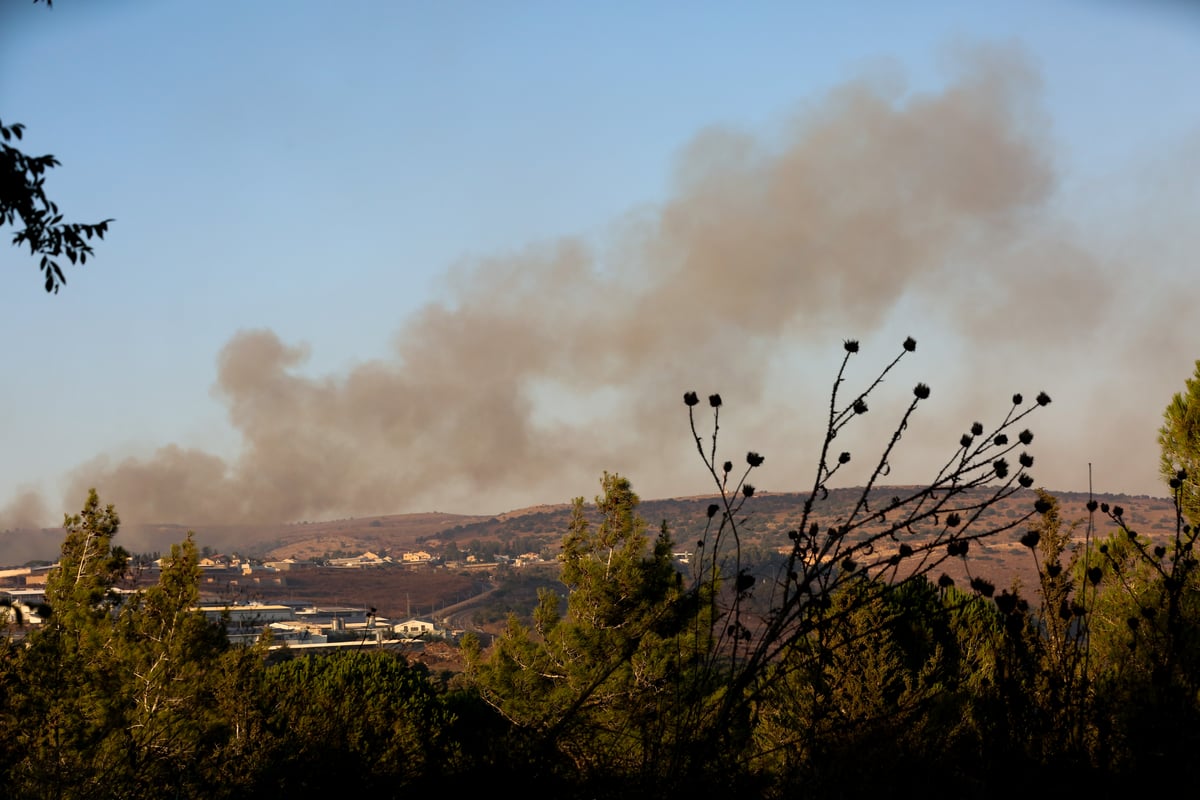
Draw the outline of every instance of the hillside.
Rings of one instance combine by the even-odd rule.
[[[492,516],[473,516],[436,512],[269,525],[194,526],[199,546],[261,560],[304,559],[360,554],[367,551],[392,554],[421,549],[437,556],[451,545],[463,552],[486,543],[495,551],[514,553],[540,551],[551,557],[570,521],[569,504],[531,506]],[[772,550],[787,542],[786,532],[799,524],[804,496],[794,493],[760,492],[746,506],[741,523],[746,547]],[[653,530],[665,519],[680,550],[690,550],[703,533],[710,496],[643,500],[640,512]],[[1129,523],[1151,537],[1173,532],[1174,514],[1170,500],[1156,497],[1110,494],[1095,496],[1101,502],[1124,506]],[[19,564],[32,559],[54,559],[63,534],[60,529],[0,532],[0,564]],[[982,544],[973,555],[1003,584],[1013,575],[1031,578],[1032,562],[1016,542],[1022,530]],[[121,532],[122,545],[133,552],[162,552],[184,537],[189,526],[181,525],[127,526]],[[814,508],[816,521],[825,527],[847,512],[861,490],[848,488],[834,490]],[[1023,491],[990,509],[980,522],[984,524],[1018,519],[1033,505],[1033,491]],[[1059,492],[1063,518],[1068,522],[1086,519],[1087,493]],[[904,492],[904,487],[884,487],[872,493],[879,503]],[[1097,518],[1098,529],[1105,530],[1104,520]]]

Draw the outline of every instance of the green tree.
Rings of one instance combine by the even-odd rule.
[[[452,772],[458,759],[446,734],[453,720],[424,670],[387,651],[356,651],[297,658],[269,666],[263,677],[259,702],[266,705],[257,760],[265,766],[258,778],[258,795],[320,797],[349,788],[375,796],[396,796],[397,792],[432,776]]]
[[[169,556],[164,559],[157,583],[127,600],[118,617],[126,691],[130,695],[125,717],[133,752],[138,754],[134,766],[143,778],[178,786],[196,778],[186,770],[200,754],[217,743],[224,728],[214,712],[213,676],[229,643],[224,631],[198,611],[200,571],[194,538],[190,532],[183,543],[173,545]]]
[[[93,489],[79,514],[64,519],[65,536],[58,567],[48,575],[46,595],[52,614],[42,629],[31,634],[18,666],[22,692],[15,705],[18,718],[26,720],[16,731],[16,745],[23,756],[11,772],[13,782],[34,797],[82,797],[97,793],[115,774],[121,748],[112,741],[124,732],[123,715],[126,700],[117,659],[115,611],[119,601],[112,590],[125,571],[125,553],[111,545],[120,521],[112,506],[102,507]]]
[[[1190,756],[1200,744],[1200,622],[1200,572],[1194,550],[1198,530],[1183,524],[1180,516],[1175,537],[1167,544],[1156,544],[1129,528],[1121,508],[1105,509],[1118,528],[1100,542],[1089,560],[1086,573],[1097,592],[1088,614],[1091,646],[1091,677],[1096,686],[1098,709],[1097,723],[1105,730],[1110,752],[1104,754],[1121,770],[1150,773]]]
[[[116,591],[126,572],[127,556],[114,542],[120,519],[112,506],[103,506],[92,489],[80,514],[65,519],[66,534],[58,566],[47,579],[48,621],[30,634],[12,670],[22,690],[11,701],[12,717],[20,721],[13,735],[19,755],[9,772],[11,787],[30,797],[155,797],[169,784],[181,797],[203,794],[203,780],[197,769],[202,755],[220,747],[224,728],[213,715],[212,681],[228,645],[222,630],[195,611],[199,575],[192,537],[173,547],[156,585],[139,594]]]
[[[543,752],[551,751],[565,757],[574,773],[592,777],[622,775],[653,781],[661,773],[682,732],[678,693],[699,650],[689,642],[688,623],[695,618],[696,605],[687,602],[671,560],[672,541],[664,527],[651,547],[645,523],[636,511],[638,499],[627,479],[606,473],[595,505],[601,524],[591,525],[583,499],[576,498],[571,522],[563,543],[561,579],[566,588],[566,614],[557,592],[542,589],[531,627],[510,616],[507,629],[486,659],[473,644],[467,647],[469,668],[482,697],[515,724]]]
[[[816,796],[829,793],[847,780],[864,792],[874,781],[893,782],[901,764],[909,774],[915,766],[909,742],[935,687],[941,688],[943,655],[938,639],[946,638],[943,612],[940,638],[928,624],[939,618],[938,593],[924,582],[895,586],[860,575],[831,594],[828,608],[810,635],[795,641],[789,651],[774,665],[758,705],[753,744],[746,753],[752,773],[768,771],[809,788]],[[868,765],[852,754],[865,749],[875,754]]]
[[[793,642],[785,656],[776,662],[759,698],[752,745],[746,753],[750,773],[777,786],[801,786],[813,796],[865,796],[884,792],[911,794],[934,784],[953,795],[976,794],[980,785],[1020,785],[1030,767],[1039,765],[1041,741],[1051,741],[1030,725],[1038,720],[1031,714],[1034,673],[1021,636],[1024,617],[1007,591],[991,599],[978,593],[961,591],[945,580],[936,586],[923,578],[894,583],[860,574],[834,591],[809,635]]]
[[[1185,390],[1174,395],[1164,411],[1164,423],[1160,429],[1158,438],[1161,449],[1160,472],[1165,482],[1180,481],[1180,502],[1185,519],[1194,525],[1200,523],[1200,360],[1196,360],[1194,375],[1185,381]]]
[[[1059,499],[1039,488],[1036,492],[1042,511],[1019,541],[1031,550],[1038,573],[1039,608],[1029,614],[1019,613],[1014,600],[1007,617],[1012,633],[1021,633],[1021,639],[1012,643],[1019,652],[1021,672],[1029,683],[1022,688],[1026,717],[1022,724],[1030,731],[1030,753],[1036,757],[1064,760],[1070,756],[1083,757],[1092,732],[1089,727],[1092,697],[1086,671],[1086,662],[1090,646],[1086,603],[1091,599],[1094,606],[1094,588],[1079,569],[1078,549],[1071,546],[1080,521],[1064,522]]]

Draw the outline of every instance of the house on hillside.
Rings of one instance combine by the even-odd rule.
[[[393,630],[396,635],[414,638],[424,636],[444,637],[448,632],[440,628],[430,620],[418,618],[412,618],[393,626]]]
[[[328,563],[332,567],[359,568],[373,566],[378,566],[392,562],[391,557],[382,557],[375,553],[368,551],[360,555],[347,558],[330,559]]]

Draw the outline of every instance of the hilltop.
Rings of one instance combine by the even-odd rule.
[[[509,552],[553,551],[570,522],[569,504],[531,506],[490,516],[435,512],[255,525],[200,525],[172,524],[125,526],[120,536],[123,546],[133,552],[163,552],[193,529],[198,544],[215,552],[235,552],[244,557],[266,560],[329,558],[338,555],[357,555],[367,551],[397,555],[405,551],[424,550],[436,556],[451,546],[465,552],[473,543],[499,545]],[[803,494],[760,491],[747,506],[741,520],[747,546],[772,549],[786,543],[786,532],[800,522]],[[639,511],[652,529],[665,520],[680,550],[687,550],[704,533],[706,507],[715,498],[703,496],[643,500]],[[1123,506],[1131,525],[1152,536],[1174,531],[1174,511],[1169,499],[1144,495],[1107,494],[1095,496],[1098,501]],[[18,564],[34,559],[54,559],[61,541],[61,528],[0,532],[0,564]],[[861,490],[857,488],[834,489],[815,509],[815,520],[824,526],[848,511]],[[1000,536],[980,547],[979,559],[991,560],[1006,571],[1021,570],[1011,557],[1019,553],[1016,531],[1007,541]],[[1033,491],[1024,490],[991,508],[980,522],[987,524],[1001,518],[1018,519],[1032,506]],[[1079,492],[1057,492],[1065,522],[1085,519],[1088,494]],[[882,500],[904,492],[906,487],[881,487],[872,494]],[[1105,530],[1104,520],[1097,520],[1098,528]]]

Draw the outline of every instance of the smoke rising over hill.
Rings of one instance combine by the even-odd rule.
[[[1039,419],[1036,476],[1050,488],[1085,488],[1087,461],[1105,465],[1105,491],[1153,491],[1154,424],[1196,354],[1164,332],[1166,304],[1180,304],[1179,288],[1136,286],[1136,262],[1094,252],[1087,236],[1058,220],[1052,126],[1041,104],[1037,72],[1017,51],[981,48],[961,55],[954,75],[939,93],[917,94],[869,78],[847,83],[798,113],[783,132],[764,136],[720,127],[699,132],[680,155],[671,199],[659,208],[619,222],[605,241],[566,238],[472,263],[449,276],[447,296],[399,323],[392,356],[322,378],[300,373],[308,349],[266,330],[237,331],[217,356],[216,391],[241,442],[232,455],[165,445],[147,457],[104,455],[81,464],[69,479],[62,507],[75,508],[92,485],[130,521],[204,523],[294,520],[419,510],[490,511],[593,494],[601,470],[620,470],[645,497],[708,492],[679,400],[684,390],[721,391],[731,403],[723,428],[732,453],[754,448],[768,455],[762,480],[789,491],[805,482],[843,337],[861,338],[871,366],[891,358],[905,334],[921,342],[914,360],[895,381],[900,391],[923,379],[934,386],[935,398],[897,482],[918,482],[974,417],[1001,416],[1009,393],[1045,389],[1056,398],[1054,412]],[[0,528],[44,520],[51,503],[27,493],[0,509]],[[862,442],[878,442],[891,417],[869,421]],[[953,341],[936,343],[922,334],[949,327]]]

